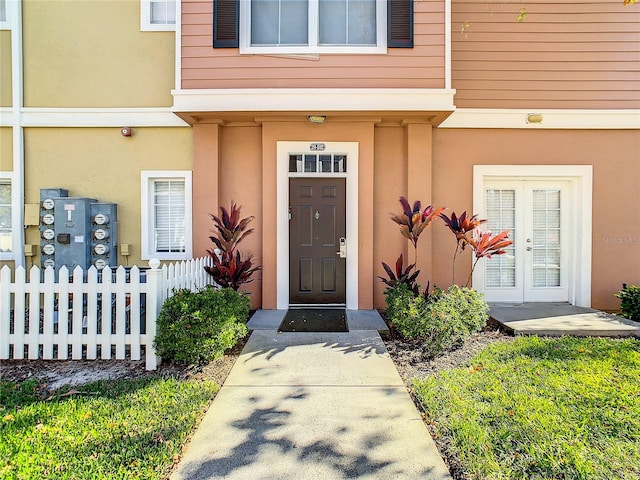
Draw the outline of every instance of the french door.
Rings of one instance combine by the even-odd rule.
[[[569,251],[571,202],[569,181],[559,180],[485,180],[483,191],[483,217],[489,220],[482,228],[496,234],[504,230],[510,230],[509,238],[514,242],[504,255],[494,256],[490,259],[481,259],[476,268],[474,283],[484,292],[486,301],[499,302],[567,302],[569,295]]]

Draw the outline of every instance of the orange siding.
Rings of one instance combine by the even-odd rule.
[[[543,1],[539,2],[468,0],[452,0],[452,82],[457,91],[455,102],[458,107],[477,108],[599,108],[607,109],[640,108],[640,50],[637,43],[640,38],[640,10],[636,6],[624,7],[622,0],[588,1]],[[517,22],[521,8],[527,9],[524,21]]]
[[[212,16],[213,2],[209,0],[184,0],[182,6],[182,89],[248,88],[445,88],[445,52],[444,1],[415,2],[415,49],[389,49],[387,55],[321,55],[313,59],[282,57],[262,55],[240,55],[237,48],[212,49]]]

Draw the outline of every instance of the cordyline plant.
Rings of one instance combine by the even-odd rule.
[[[477,215],[472,215],[471,217],[467,217],[467,212],[465,211],[458,217],[453,211],[450,218],[443,213],[440,213],[440,217],[456,237],[457,242],[453,257],[452,266],[452,283],[455,283],[455,263],[457,258],[465,249],[470,242],[467,233],[471,232],[481,224],[486,222],[486,219],[479,220]]]
[[[225,207],[220,207],[220,216],[209,214],[216,227],[215,234],[209,237],[216,248],[207,251],[212,258],[214,263],[212,267],[205,266],[205,271],[211,275],[216,283],[222,287],[229,288],[237,291],[241,285],[251,282],[253,273],[260,270],[260,266],[253,266],[252,255],[243,257],[237,246],[240,242],[253,232],[253,229],[247,229],[248,224],[253,220],[253,216],[240,219],[240,207],[233,201],[228,211]]]
[[[378,276],[379,279],[389,287],[393,288],[400,284],[405,284],[412,293],[416,296],[419,294],[419,286],[416,281],[421,270],[417,270],[412,273],[410,272],[415,268],[415,264],[411,264],[404,268],[404,260],[402,252],[396,261],[395,268],[395,273],[391,268],[391,267],[384,262],[381,263],[389,278]]]
[[[430,225],[434,218],[440,214],[446,207],[441,207],[436,209],[431,205],[422,210],[420,201],[415,201],[412,207],[406,198],[400,196],[399,200],[403,209],[402,213],[398,215],[392,214],[391,220],[399,225],[401,234],[413,244],[414,248],[414,265],[417,265],[417,243],[422,232]]]

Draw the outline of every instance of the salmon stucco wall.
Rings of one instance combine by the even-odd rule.
[[[38,204],[40,188],[66,188],[71,196],[95,198],[102,202],[112,202],[118,204],[119,242],[131,244],[131,254],[127,260],[129,265],[147,266],[147,261],[140,261],[141,229],[141,182],[140,171],[145,170],[192,170],[192,136],[190,128],[135,128],[132,137],[122,137],[119,128],[26,128],[25,133],[25,203]],[[28,227],[26,234],[26,243],[39,244],[38,227]],[[119,256],[119,262],[125,265],[125,259]]]
[[[96,1],[54,1],[24,0],[23,4],[24,100],[26,107],[155,107],[172,105],[171,91],[175,82],[175,32],[140,32],[140,0]]]
[[[12,54],[11,31],[5,30],[0,32],[0,107],[8,107],[12,106]]]
[[[637,156],[640,151],[640,137],[635,130],[612,131],[492,130],[461,130],[437,129],[434,133],[434,198],[459,213],[465,210],[472,211],[472,178],[474,165],[593,165],[592,276],[592,307],[615,311],[619,306],[619,300],[612,295],[620,290],[622,282],[640,285],[640,218],[636,209],[640,202],[640,163]],[[444,227],[437,226],[434,230],[434,282],[444,285],[451,283],[451,259],[456,244],[451,233]],[[456,269],[456,282],[463,282],[470,271],[471,254],[466,252],[466,258],[458,263]]]

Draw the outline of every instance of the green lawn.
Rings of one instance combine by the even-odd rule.
[[[101,381],[79,387],[60,389],[52,398],[44,398],[38,394],[36,381],[29,381],[18,384],[0,381],[0,478],[8,480],[45,478],[66,479],[160,479],[165,478],[188,436],[218,388],[214,382],[189,381],[148,377],[136,380]]]
[[[512,342],[492,345],[473,358],[470,368],[450,370],[429,378],[415,380],[414,388],[441,445],[446,445],[447,454],[469,479],[574,479],[603,480],[640,478],[640,341],[636,339],[621,340],[593,338],[579,339],[575,338],[545,339],[534,337],[521,337]]]

